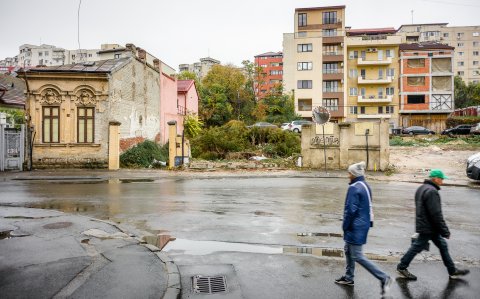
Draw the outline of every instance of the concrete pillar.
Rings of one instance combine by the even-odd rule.
[[[110,122],[109,123],[109,137],[108,160],[108,166],[109,170],[118,170],[120,167],[120,137],[119,128],[121,124],[121,123],[116,121],[112,121]]]
[[[169,127],[169,138],[168,136],[169,144],[169,168],[171,169],[175,167],[176,146],[177,124],[178,123],[174,120],[167,123]]]
[[[346,122],[342,123],[338,124],[340,131],[339,135],[339,140],[340,144],[339,145],[339,165],[341,169],[347,169],[349,165],[349,156],[350,138],[349,138],[351,128],[351,124]]]
[[[390,151],[389,146],[389,124],[387,119],[382,119],[380,122],[379,134],[379,138],[380,162],[379,169],[383,171],[384,170],[386,169],[389,163],[389,155]]]

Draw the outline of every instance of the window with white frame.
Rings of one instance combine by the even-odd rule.
[[[350,87],[349,90],[349,95],[352,96],[357,96],[358,94],[358,89],[355,87]]]
[[[473,32],[472,35],[473,37],[477,37],[480,36],[480,33],[478,32]]]
[[[313,48],[312,44],[310,43],[308,44],[298,44],[297,47],[297,52],[312,52]]]
[[[297,83],[297,88],[300,89],[312,89],[312,80],[298,80]]]
[[[356,106],[350,106],[349,109],[350,114],[358,114],[358,107]]]
[[[478,47],[480,44],[480,42],[476,41],[473,42],[473,47]]]
[[[297,70],[299,71],[308,70],[312,70],[313,66],[313,63],[311,62],[298,62],[297,65]]]
[[[473,56],[479,56],[479,51],[473,51]]]
[[[357,59],[358,57],[358,51],[349,51],[349,59]]]
[[[323,29],[322,33],[323,37],[333,37],[337,36],[337,29]]]
[[[394,95],[394,87],[387,87],[386,90],[386,95]]]
[[[473,65],[476,66],[480,65],[479,64],[479,61],[473,61]]]
[[[394,50],[387,49],[386,52],[386,57],[392,57],[393,59],[394,55]]]
[[[350,78],[354,78],[358,77],[358,70],[356,69],[350,69],[349,72],[349,76]]]
[[[299,13],[298,16],[298,26],[301,27],[307,26],[307,14],[305,13]]]
[[[387,77],[394,77],[395,73],[395,69],[394,68],[390,68],[388,69],[387,70]]]
[[[458,61],[457,64],[457,66],[464,66],[464,62],[462,61]]]
[[[464,44],[462,41],[461,43],[457,43],[457,47],[463,47],[464,45]]]
[[[464,52],[458,52],[459,57],[460,56],[463,56],[464,54]]]
[[[464,71],[458,71],[457,74],[459,76],[464,76]]]
[[[394,108],[396,107],[392,106],[386,106],[386,113],[389,114],[393,114],[394,112]]]

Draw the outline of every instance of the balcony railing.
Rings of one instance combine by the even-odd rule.
[[[371,95],[367,96],[363,95],[359,95],[357,101],[359,103],[388,103],[392,102],[393,98],[393,95],[377,95],[379,96]]]
[[[375,59],[367,60],[366,58],[360,57],[359,57],[357,61],[357,64],[360,65],[387,65],[392,63],[392,57],[386,57],[382,60]]]
[[[338,68],[340,69],[323,69],[323,74],[343,74],[343,68]]]
[[[182,115],[186,115],[187,109],[185,107],[181,106],[178,105],[177,108],[177,114]]]
[[[323,18],[322,21],[324,23],[321,23],[325,25],[332,24],[341,24],[342,22],[342,20],[338,18]]]
[[[389,84],[393,82],[393,78],[392,76],[388,76],[386,77],[380,77],[376,79],[367,79],[364,77],[358,77],[358,84]]]

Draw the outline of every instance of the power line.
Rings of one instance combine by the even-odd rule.
[[[425,2],[430,2],[442,4],[458,6],[478,7],[480,7],[480,5],[469,4],[454,2],[445,1],[435,0],[421,0]]]

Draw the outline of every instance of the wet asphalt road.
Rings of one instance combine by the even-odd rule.
[[[263,287],[257,283],[262,275],[271,276],[271,281],[281,280],[286,265],[293,263],[298,267],[289,267],[302,279],[312,277],[311,284],[327,279],[329,284],[342,266],[341,249],[343,245],[341,234],[341,220],[344,200],[348,179],[290,178],[228,178],[223,179],[184,179],[132,180],[12,181],[0,182],[0,204],[59,210],[115,221],[135,230],[169,234],[179,239],[165,248],[186,272],[194,264],[234,264],[245,298],[260,298],[248,293]],[[369,235],[369,241],[364,250],[372,256],[389,263],[384,265],[393,273],[395,263],[408,247],[414,228],[414,208],[413,195],[419,184],[388,182],[372,182],[374,204],[375,224]],[[444,215],[452,232],[449,247],[453,259],[461,265],[475,269],[473,279],[479,280],[480,236],[478,211],[480,207],[480,190],[461,187],[444,187],[441,192]],[[431,285],[425,283],[410,290],[404,283],[396,283],[396,293],[406,298],[471,298],[478,288],[466,288],[465,284],[449,283],[444,276]],[[420,258],[431,262],[416,271],[435,268],[436,275],[445,274],[439,259],[438,250],[434,249],[428,253],[424,253]],[[345,298],[369,298],[373,291],[372,287],[360,291],[358,286],[356,292],[345,291]],[[290,297],[285,295],[295,290],[278,288],[280,298],[316,298],[309,287],[303,295]],[[375,283],[375,295],[379,287],[367,273],[358,277],[367,284]],[[328,270],[319,274],[312,271],[317,263],[325,263]],[[253,267],[259,267],[267,261],[268,267],[249,273]],[[337,297],[339,289],[334,286],[329,288]],[[268,260],[258,259],[259,254],[263,254]],[[276,261],[281,269],[269,264]],[[271,290],[275,287],[268,284],[264,286]],[[333,257],[327,260],[318,256]],[[272,271],[281,271],[274,275]]]
[[[1,194],[0,204],[15,205],[58,210],[111,220],[143,230],[153,232],[166,232],[180,239],[206,241],[217,241],[256,244],[342,248],[341,227],[342,212],[348,179],[288,178],[227,178],[223,179],[189,179],[127,180],[19,181],[0,182]],[[372,182],[375,219],[374,228],[370,231],[367,249],[371,253],[394,256],[408,247],[414,228],[414,207],[413,196],[418,183]],[[480,236],[478,211],[480,207],[480,190],[461,187],[443,187],[441,191],[444,215],[452,232],[450,244],[452,256],[461,259],[480,261]]]

